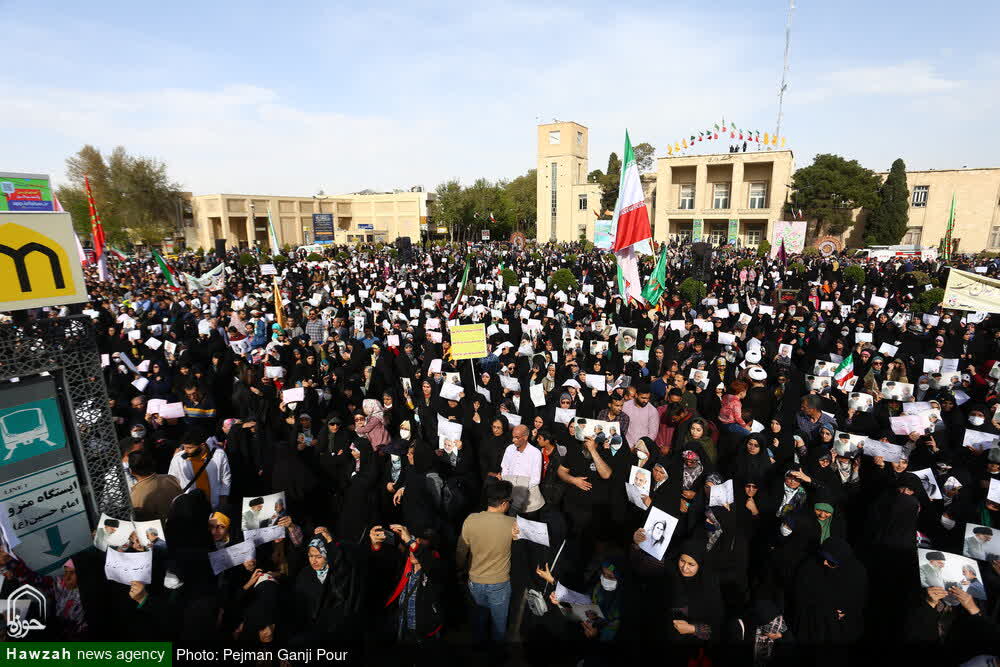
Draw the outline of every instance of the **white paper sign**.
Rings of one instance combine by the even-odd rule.
[[[182,401],[173,403],[165,403],[160,409],[159,414],[162,419],[177,419],[186,417]]]
[[[120,552],[114,549],[110,549],[106,551],[105,572],[106,579],[129,586],[135,581],[147,584],[152,583],[152,551],[129,553]]]
[[[733,483],[731,479],[721,484],[712,485],[710,491],[709,507],[725,505],[731,505],[734,501]]]
[[[549,546],[548,525],[542,522],[529,520],[519,516],[516,520],[519,531],[519,539],[524,539],[545,546]]]
[[[304,400],[304,387],[296,387],[289,389],[284,389],[282,392],[282,399],[285,404],[296,402],[300,402]]]
[[[567,409],[556,407],[554,415],[554,421],[557,423],[569,424],[576,416],[576,409]]]
[[[208,553],[209,560],[214,574],[216,575],[229,568],[241,565],[247,561],[255,559],[255,546],[253,540],[246,540],[221,550],[214,551]]]

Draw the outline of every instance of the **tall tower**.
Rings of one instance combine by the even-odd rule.
[[[588,168],[588,128],[575,122],[556,122],[537,126],[537,241],[542,244],[551,241],[575,241],[588,220],[594,219],[589,209],[595,205],[599,208],[601,203],[588,201],[588,191],[594,189],[586,187]]]

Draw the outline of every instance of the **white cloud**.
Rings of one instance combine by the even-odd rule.
[[[798,104],[814,104],[835,97],[842,98],[846,97],[876,95],[917,96],[932,95],[953,91],[963,86],[963,82],[943,78],[930,63],[922,62],[905,62],[898,64],[855,67],[827,72],[816,77],[816,84],[799,93],[793,91],[789,96],[790,102]]]

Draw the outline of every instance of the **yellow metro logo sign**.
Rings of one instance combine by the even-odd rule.
[[[82,272],[77,256],[70,218],[66,213],[13,213],[0,216],[0,310],[13,310],[86,301],[87,297]]]

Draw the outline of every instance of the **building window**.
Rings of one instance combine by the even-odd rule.
[[[715,183],[713,186],[713,209],[728,209],[730,206],[729,200],[730,190],[730,183]]]
[[[689,227],[679,227],[674,235],[674,240],[680,241],[682,242],[687,241],[691,241],[693,234],[692,227],[688,226]]]
[[[915,186],[913,190],[912,199],[912,207],[926,207],[928,195],[929,186]]]
[[[551,192],[551,238],[553,241],[557,239],[556,231],[557,215],[557,172],[558,164],[552,161],[551,168],[550,190]]]
[[[577,131],[577,144],[581,146],[582,146],[583,142],[583,132],[579,131]]]
[[[906,245],[919,245],[921,239],[922,231],[921,227],[908,228],[901,241],[901,244]]]
[[[578,240],[585,241],[583,240],[588,240],[587,235],[587,225],[583,224],[578,226]]]
[[[558,145],[560,142],[560,131],[557,130],[549,132],[549,143],[552,145]]]
[[[993,227],[991,232],[989,244],[990,247],[1000,247],[1000,227]]]
[[[695,184],[683,184],[680,186],[679,209],[694,209],[695,188]]]
[[[750,184],[749,199],[749,209],[760,209],[767,208],[766,201],[766,183],[762,182],[755,182]]]
[[[727,228],[713,227],[709,233],[708,240],[712,244],[716,246],[721,246],[727,241]]]
[[[762,237],[762,230],[758,229],[754,229],[752,230],[747,230],[745,237],[745,244],[750,247],[755,247],[759,245],[761,241]]]
[[[578,209],[584,211],[588,210],[588,199],[586,194],[582,194],[578,196]]]

